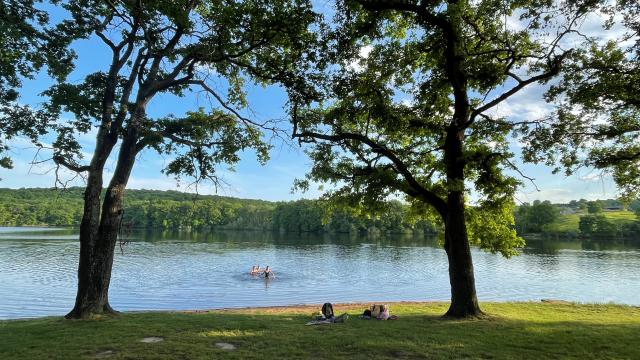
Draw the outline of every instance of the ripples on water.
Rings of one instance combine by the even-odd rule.
[[[122,255],[117,248],[110,292],[111,305],[120,310],[197,309],[335,302],[422,300],[449,300],[449,289],[446,256],[435,240],[391,235],[384,238],[360,238],[345,236],[320,236],[247,232],[225,232],[201,234],[135,233]],[[584,302],[613,302],[640,305],[640,252],[636,245],[611,241],[599,243],[562,242],[557,241],[531,242],[522,255],[509,259],[475,250],[473,252],[479,300],[539,300],[544,297]],[[67,229],[4,228],[0,230],[0,318],[30,317],[48,315],[63,315],[74,303],[78,254],[77,233]],[[270,265],[277,274],[277,279],[267,280],[250,276],[248,271],[253,264]]]

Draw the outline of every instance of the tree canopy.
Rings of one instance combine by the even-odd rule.
[[[47,118],[43,112],[38,112],[23,104],[17,102],[23,79],[32,79],[36,73],[46,66],[49,75],[57,79],[63,79],[72,69],[74,52],[67,47],[71,39],[61,26],[50,24],[49,15],[45,10],[39,8],[41,1],[35,0],[1,0],[0,6],[0,73],[0,167],[12,168],[12,160],[5,154],[9,148],[7,141],[17,135],[27,136],[35,141],[38,136],[46,134],[47,130],[46,126]],[[14,121],[17,117],[21,121]]]
[[[308,28],[316,16],[304,1],[275,3],[263,1],[249,1],[226,3],[222,6],[206,1],[157,1],[149,3],[136,1],[78,1],[62,4],[73,18],[65,21],[67,32],[100,39],[113,53],[110,68],[87,75],[81,83],[60,82],[43,93],[51,99],[45,108],[49,113],[58,114],[62,111],[73,113],[73,120],[66,122],[58,120],[52,126],[57,134],[52,150],[52,160],[58,165],[75,172],[89,171],[93,164],[81,165],[81,148],[76,135],[99,128],[97,148],[104,150],[95,160],[105,160],[118,139],[126,140],[131,152],[136,154],[145,149],[152,149],[160,153],[177,155],[164,169],[167,174],[191,176],[197,180],[216,180],[214,164],[223,163],[232,164],[238,161],[237,151],[251,147],[256,149],[260,162],[268,158],[268,145],[263,142],[262,130],[275,130],[269,122],[249,119],[238,110],[247,106],[243,87],[248,80],[264,84],[279,82],[285,84],[292,95],[296,94],[294,71],[303,72],[304,68],[299,60],[313,37]],[[147,115],[146,106],[153,97],[164,92],[183,97],[196,91],[204,93],[210,99],[211,109],[196,109],[179,116],[171,114],[153,120]],[[224,79],[224,86],[213,86],[210,80]]]
[[[58,185],[66,186],[61,170],[65,169],[86,179],[83,215],[80,227],[80,255],[78,292],[75,307],[68,317],[86,317],[93,313],[113,312],[107,300],[115,243],[122,224],[124,193],[139,154],[147,148],[172,157],[163,170],[167,175],[191,177],[196,183],[207,180],[219,182],[217,169],[221,164],[232,166],[239,161],[239,151],[254,149],[260,162],[267,161],[269,146],[263,138],[263,131],[277,132],[272,122],[244,116],[247,105],[245,89],[248,82],[265,85],[276,84],[285,88],[291,98],[303,101],[314,93],[301,79],[308,78],[308,60],[316,56],[314,27],[318,17],[307,0],[275,0],[216,1],[194,0],[166,1],[123,0],[113,1],[88,0],[49,1],[65,10],[66,18],[57,25],[62,40],[85,38],[101,42],[111,55],[107,67],[86,75],[78,83],[61,80],[44,92],[47,101],[41,110],[18,112],[6,120],[13,125],[23,124],[43,113],[45,129],[52,131],[56,137],[49,147],[33,139],[43,150],[42,162],[53,161]],[[153,99],[162,94],[181,97],[194,92],[206,93],[209,108],[195,108],[185,114],[166,114],[154,117],[149,115],[148,107]],[[91,158],[85,161],[79,135],[96,132],[96,141]],[[103,193],[106,162],[112,157],[117,159],[109,184]]]
[[[528,232],[537,233],[542,232],[545,228],[545,226],[551,224],[559,218],[560,210],[549,201],[541,201],[537,200],[532,203],[534,204],[524,203],[518,207],[515,215],[516,217],[516,223],[519,225],[517,230],[522,233],[530,233]]]
[[[469,210],[469,216],[483,216],[476,224],[496,223],[489,228],[498,234],[484,237],[479,230],[471,241],[510,256],[513,246],[520,244],[510,229],[513,219],[509,214],[513,204],[513,196],[519,181],[503,171],[514,168],[506,139],[517,124],[492,115],[491,109],[528,85],[546,81],[556,75],[569,52],[561,50],[557,43],[573,29],[573,21],[585,11],[574,8],[564,13],[558,8],[547,8],[536,2],[507,2],[501,1],[453,2],[443,11],[440,2],[416,3],[365,0],[343,2],[339,19],[342,26],[335,34],[336,50],[332,61],[346,66],[332,78],[327,90],[327,107],[298,113],[296,119],[298,138],[314,143],[311,155],[315,162],[307,180],[299,183],[304,187],[312,180],[333,182],[339,187],[327,194],[372,207],[380,200],[399,193],[417,206],[429,205],[438,212],[445,213],[447,192],[454,189],[466,192],[468,202],[471,188],[480,197]],[[464,165],[464,183],[455,183],[447,175],[445,156],[447,131],[453,127],[462,132],[465,144],[457,161]],[[547,11],[568,17],[553,41],[544,42],[543,36],[552,22],[546,18]],[[529,25],[523,29],[510,28],[503,19],[519,15]],[[506,241],[490,242],[494,235]],[[364,50],[368,56],[357,55]],[[504,86],[505,92],[495,91]],[[449,40],[456,36],[455,44]]]
[[[370,208],[383,199],[393,196],[402,196],[424,212],[431,210],[445,225],[444,245],[449,258],[453,303],[448,314],[456,317],[478,314],[469,243],[510,257],[523,242],[516,234],[513,223],[513,196],[520,181],[507,173],[508,168],[516,171],[506,138],[518,124],[494,114],[495,107],[528,86],[548,81],[557,75],[571,50],[559,45],[573,34],[576,24],[588,11],[587,3],[573,2],[484,0],[480,1],[441,1],[347,0],[339,2],[336,20],[339,25],[331,40],[335,51],[328,55],[330,79],[326,84],[324,106],[294,108],[294,137],[313,145],[309,153],[315,163],[306,180],[298,184],[304,188],[311,181],[330,182],[336,187],[326,195]]]

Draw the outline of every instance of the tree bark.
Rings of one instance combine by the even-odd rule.
[[[85,318],[95,313],[112,313],[105,291],[105,282],[103,278],[105,260],[101,253],[102,246],[98,230],[99,226],[102,183],[102,170],[98,171],[91,170],[89,174],[84,195],[84,211],[80,229],[80,253],[78,271],[78,287],[74,308],[64,317],[69,318]]]
[[[445,316],[459,318],[480,316],[482,312],[479,306],[476,294],[474,272],[465,218],[464,181],[464,165],[463,150],[464,130],[460,130],[455,124],[449,129],[445,143],[445,158],[447,177],[448,194],[447,201],[447,211],[444,217],[445,229],[445,250],[447,254],[449,266],[449,274],[451,289],[451,304]]]
[[[117,136],[110,134],[108,126],[103,124],[100,128],[96,137],[96,146],[87,179],[87,184],[84,195],[84,210],[80,228],[80,253],[78,271],[78,288],[74,308],[67,314],[65,318],[84,318],[93,313],[112,313],[113,311],[109,305],[105,291],[105,282],[101,275],[103,273],[105,260],[102,255],[102,245],[99,234],[99,227],[101,211],[101,194],[103,187],[103,171],[105,163],[117,141]]]
[[[80,231],[80,255],[78,273],[78,289],[74,309],[64,317],[70,319],[87,318],[95,314],[113,314],[117,312],[110,306],[108,295],[111,277],[116,242],[123,212],[123,201],[125,188],[135,161],[136,151],[137,129],[131,129],[127,133],[120,148],[116,169],[107,189],[101,207],[102,172],[104,163],[100,164],[99,169],[90,172],[85,193],[85,209]]]
[[[445,316],[458,318],[471,317],[476,317],[482,314],[477,298],[475,284],[474,272],[464,215],[464,200],[461,194],[450,194],[449,199],[449,210],[447,218],[445,222],[445,250],[448,258],[449,268],[449,274],[451,290],[451,301],[450,306]]]

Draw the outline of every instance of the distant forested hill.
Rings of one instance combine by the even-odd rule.
[[[337,210],[328,215],[322,202],[314,200],[302,200],[286,202],[276,202],[211,195],[199,195],[174,191],[142,190],[127,190],[123,225],[139,228],[182,229],[204,230],[209,229],[268,230],[288,232],[329,232],[352,233],[376,232],[401,233],[435,233],[438,228],[426,220],[410,221],[408,207],[397,201],[388,202],[383,216],[373,217],[357,216],[350,212]],[[520,234],[541,233],[571,236],[592,237],[596,236],[619,237],[640,237],[640,222],[636,220],[636,214],[640,214],[640,200],[625,205],[614,199],[594,201],[579,200],[564,204],[552,204],[547,201],[519,205],[515,211],[516,229]],[[0,189],[0,226],[24,226],[37,225],[64,226],[78,226],[82,216],[83,188],[70,188],[64,191],[42,188]]]
[[[567,237],[598,238],[640,238],[640,222],[638,218],[640,214],[640,201],[636,199],[626,203],[613,199],[589,201],[582,199],[564,204],[553,204],[548,201],[535,201],[531,204],[525,203],[517,207],[514,215],[516,228],[519,234],[531,234],[535,233]]]
[[[210,195],[198,195],[173,191],[143,190],[127,190],[123,225],[142,228],[185,229],[214,229],[270,230],[290,232],[407,232],[428,233],[435,232],[435,227],[427,221],[409,221],[408,208],[399,202],[390,202],[387,210],[383,216],[372,218],[359,217],[345,211],[335,211],[327,218],[325,210],[320,202],[312,200],[302,200],[290,202],[275,202]],[[70,188],[63,191],[39,188],[27,189],[0,189],[0,225],[11,226],[45,225],[60,226],[78,226],[82,216],[82,188]]]

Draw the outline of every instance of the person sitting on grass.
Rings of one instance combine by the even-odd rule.
[[[322,315],[315,316],[315,319],[307,323],[306,325],[315,325],[337,323],[344,323],[349,317],[348,313],[344,313],[338,316],[334,316],[333,307],[331,303],[324,303],[321,310]]]
[[[335,316],[333,309],[333,305],[330,303],[325,303],[322,307],[322,319],[330,321],[332,323],[340,323],[345,322],[346,318],[347,320],[349,316],[346,312],[338,316]]]

